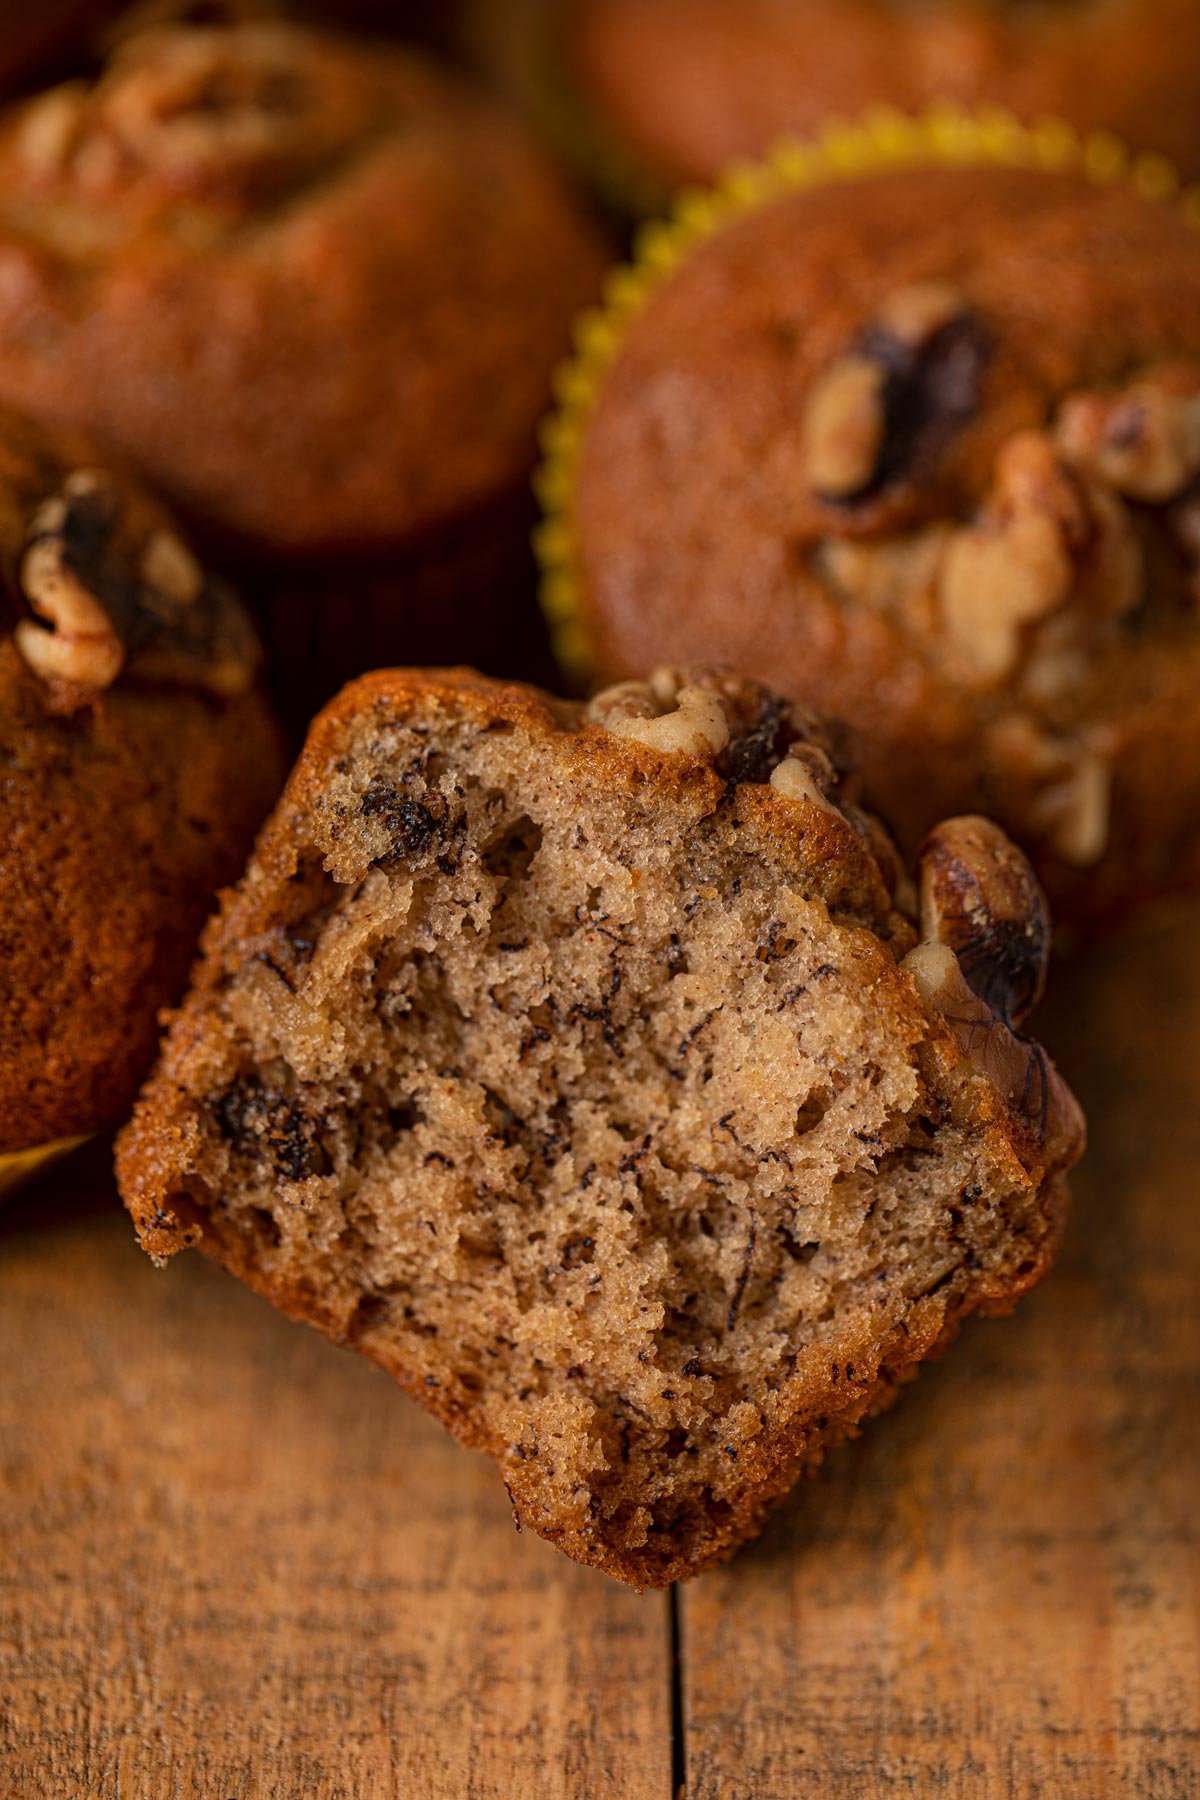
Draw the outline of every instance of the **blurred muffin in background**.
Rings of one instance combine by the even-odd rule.
[[[548,133],[633,211],[652,209],[680,183],[711,180],[736,159],[764,154],[782,136],[811,133],[832,117],[856,116],[884,104],[913,112],[938,101],[1003,104],[1028,122],[1045,115],[1064,116],[1080,128],[1107,128],[1172,159],[1188,174],[1200,174],[1200,7],[1192,0],[1047,0],[1020,6],[1005,0],[928,0],[920,5],[889,0],[471,0],[468,29],[475,55],[542,120]]]
[[[603,253],[553,172],[516,123],[453,75],[418,56],[275,22],[219,28],[162,26],[121,44],[96,81],[71,83],[14,110],[0,125],[0,396],[59,423],[83,426],[158,485],[208,541],[241,566],[271,571],[270,639],[276,678],[294,716],[306,713],[350,674],[389,660],[470,660],[514,670],[534,653],[523,636],[535,614],[526,543],[534,431],[575,310],[598,288]]]
[[[764,171],[758,199],[716,210],[708,233],[659,231],[647,293],[584,331],[585,361],[564,388],[575,398],[546,436],[559,449],[543,480],[556,511],[545,538],[564,648],[585,649],[600,680],[633,676],[672,654],[733,664],[859,729],[868,796],[913,850],[939,817],[979,810],[996,818],[1031,854],[1060,921],[1089,929],[1108,924],[1144,899],[1200,883],[1200,234],[1179,206],[1143,197],[1132,185],[1025,166],[1034,146],[1017,140],[1011,166],[913,166],[793,188]]]
[[[155,1047],[158,1012],[180,989],[217,887],[235,878],[284,775],[282,740],[260,688],[261,649],[247,616],[227,588],[204,571],[160,505],[134,480],[104,465],[95,448],[73,436],[51,436],[0,410],[0,555],[6,575],[0,645],[0,1188],[33,1169],[49,1149],[111,1124],[126,1109]]]

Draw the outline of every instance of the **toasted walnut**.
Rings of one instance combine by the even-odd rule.
[[[626,682],[603,691],[590,702],[587,717],[615,734],[668,754],[683,754],[710,759],[721,752],[729,742],[730,730],[725,706],[716,690],[693,684],[676,685],[675,672],[661,671],[648,683]]]
[[[1079,597],[1090,616],[1117,617],[1132,609],[1141,597],[1143,570],[1136,534],[1119,499],[1084,481],[1066,464],[1046,434],[1031,430],[1016,434],[999,451],[993,495],[978,522],[955,533],[946,548],[939,586],[940,609],[947,639],[965,673],[988,684],[1010,677],[1021,659],[1024,631]]]
[[[98,690],[112,684],[124,664],[125,646],[112,618],[73,564],[68,534],[72,518],[72,502],[97,493],[97,477],[82,472],[70,478],[64,493],[44,502],[31,521],[28,543],[19,571],[20,584],[34,611],[51,629],[47,630],[28,620],[19,620],[14,634],[17,647],[31,668],[45,680],[59,680]]]
[[[911,478],[938,458],[947,440],[975,414],[987,353],[986,336],[962,298],[948,287],[930,284],[898,291],[885,301],[872,321],[812,385],[802,429],[806,480],[819,498],[844,505],[867,500],[894,481]]]
[[[1018,1036],[1013,1028],[1042,991],[1048,948],[1048,923],[1039,887],[1023,856],[994,824],[980,818],[949,820],[933,832],[922,854],[920,870],[922,941],[900,965],[911,976],[924,1005],[946,1023],[957,1042],[966,1074],[987,1078],[1020,1124],[1035,1136],[1051,1160],[1079,1150],[1085,1129],[1077,1103],[1039,1046]]]
[[[56,176],[65,169],[77,144],[86,109],[86,88],[84,82],[72,81],[53,89],[29,105],[21,120],[15,143],[17,154],[28,173],[39,178]]]
[[[275,55],[270,34],[251,41],[254,53],[232,58],[220,37],[204,33],[172,33],[168,30],[134,42],[116,63],[104,96],[106,123],[120,141],[142,160],[158,159],[164,166],[184,172],[231,161],[250,161],[277,151],[296,106],[288,97],[288,79],[295,80],[286,55]]]
[[[1003,771],[1005,778],[1030,790],[1024,809],[1030,824],[1060,859],[1080,869],[1097,865],[1107,849],[1110,832],[1112,775],[1109,762],[1098,748],[1052,732],[1022,713],[999,719],[987,733],[988,758]]]
[[[774,791],[789,799],[805,801],[839,818],[843,816],[836,804],[830,799],[828,789],[833,785],[832,770],[824,775],[811,750],[806,746],[798,743],[791,746],[787,755],[770,773],[769,784]]]
[[[587,706],[585,718],[612,730],[614,721],[625,719],[651,719],[657,717],[661,710],[650,684],[644,681],[630,680],[610,685],[596,693]]]
[[[204,583],[204,571],[184,543],[170,531],[161,530],[154,533],[148,541],[142,555],[140,569],[142,581],[151,589],[156,591],[178,606],[189,606],[200,596]]]
[[[1077,593],[1082,614],[1089,620],[1118,620],[1126,617],[1139,607],[1145,592],[1146,572],[1143,548],[1128,508],[1122,499],[1102,483],[1084,477],[1081,484],[1089,520],[1089,539],[1077,558]]]
[[[1163,366],[1114,394],[1075,394],[1063,404],[1057,422],[1057,439],[1065,455],[1124,496],[1146,503],[1165,503],[1178,497],[1200,473],[1200,368],[1187,364]]]
[[[1079,868],[1093,867],[1101,861],[1108,846],[1111,818],[1111,773],[1106,763],[1092,752],[1080,748],[1066,779],[1044,790],[1031,815],[1032,824],[1045,832],[1053,847],[1064,860]]]
[[[912,978],[924,1005],[949,1025],[959,1045],[965,1066],[973,1074],[986,1077],[1013,1112],[1040,1135],[1065,1135],[1061,1121],[1064,1103],[1077,1118],[1075,1103],[1038,1045],[1021,1039],[971,987],[950,945],[924,940],[905,956],[901,966]]]
[[[35,175],[69,175],[93,199],[144,176],[173,201],[188,193],[219,192],[225,198],[275,192],[341,154],[384,114],[368,64],[360,70],[304,31],[273,21],[242,22],[227,31],[171,22],[119,37],[103,76],[90,88],[75,84],[33,104],[25,114],[19,145],[27,168]]]
[[[1019,658],[1021,628],[1057,609],[1070,597],[1073,580],[1072,544],[1082,540],[1087,528],[1079,493],[1042,434],[1031,430],[1011,440],[999,454],[995,498],[976,526],[956,533],[947,550],[940,586],[941,615],[951,642],[968,665],[985,679],[1000,679],[1011,673]]]
[[[243,692],[252,680],[258,657],[257,642],[239,605],[220,584],[208,580],[190,552],[147,503],[103,470],[78,470],[66,477],[59,493],[45,501],[31,518],[19,581],[37,619],[18,622],[14,640],[26,663],[42,678],[77,690],[98,691],[110,686],[128,663],[143,678],[196,685],[226,697]]]
[[[942,565],[952,533],[948,525],[934,525],[900,537],[882,540],[826,539],[818,549],[818,566],[831,585],[847,598],[876,611],[892,614],[917,635],[932,635],[937,623],[937,595]]]
[[[879,361],[852,352],[836,360],[816,382],[810,394],[804,418],[802,453],[806,479],[817,494],[840,500],[858,494],[870,485],[880,460],[886,427],[886,396],[887,370]]]
[[[949,284],[932,282],[912,285],[896,291],[886,299],[876,313],[876,327],[910,348],[918,349],[927,344],[943,329],[966,315],[966,306],[960,293]]]
[[[951,948],[970,987],[1007,1024],[1019,1024],[1042,995],[1050,946],[1050,923],[1045,901],[1028,861],[999,827],[985,818],[969,816],[945,822],[930,835],[920,857],[920,922],[924,939]]]

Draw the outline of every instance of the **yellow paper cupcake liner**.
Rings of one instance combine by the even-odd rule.
[[[535,474],[535,490],[544,515],[533,540],[541,571],[541,600],[557,659],[569,681],[583,685],[592,669],[592,654],[582,607],[574,513],[574,490],[586,428],[604,378],[615,361],[629,325],[686,257],[732,222],[791,193],[894,168],[993,165],[1078,174],[1099,186],[1122,184],[1149,200],[1176,206],[1191,225],[1200,225],[1200,186],[1184,188],[1174,167],[1160,155],[1133,153],[1116,135],[1102,131],[1083,133],[1056,119],[1026,126],[1004,108],[966,109],[945,103],[914,116],[881,107],[856,122],[832,122],[813,139],[785,140],[761,162],[734,165],[712,189],[683,189],[665,220],[644,224],[636,237],[632,261],[610,271],[600,305],[582,314],[574,329],[575,352],[554,378],[555,407],[539,430],[542,460]]]
[[[60,1159],[87,1141],[86,1135],[62,1140],[14,1152],[0,1153],[0,1195],[7,1194],[23,1184],[51,1163]]]

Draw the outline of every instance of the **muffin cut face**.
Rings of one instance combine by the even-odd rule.
[[[882,831],[849,807],[821,729],[760,689],[707,674],[618,689],[583,711],[473,678],[385,674],[356,683],[321,719],[243,883],[210,931],[197,979],[118,1155],[122,1187],[147,1250],[164,1257],[193,1240],[280,1305],[381,1362],[461,1438],[496,1457],[520,1519],[573,1555],[634,1583],[663,1584],[730,1553],[784,1490],[971,1310],[1005,1306],[1048,1266],[1061,1204],[1061,1174],[1080,1149],[1079,1114],[1042,1053],[1008,1029],[1039,986],[1046,918],[1023,863],[993,828],[961,821],[932,846],[925,865],[924,942],[892,896],[901,879]]]

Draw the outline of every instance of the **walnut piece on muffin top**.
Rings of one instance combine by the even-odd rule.
[[[622,326],[581,416],[568,496],[571,586],[601,678],[634,673],[685,640],[695,654],[728,660],[847,720],[861,732],[868,791],[912,850],[937,818],[962,809],[990,812],[1030,851],[1062,920],[1091,927],[1200,876],[1200,372],[1200,234],[1177,209],[1115,184],[1035,168],[911,166],[770,196],[689,248]]]
[[[63,713],[87,705],[126,672],[144,679],[195,688],[231,700],[249,691],[259,672],[262,651],[247,615],[226,584],[201,565],[160,504],[133,480],[93,465],[96,452],[65,440],[55,445],[9,414],[0,433],[0,553],[27,612],[14,623],[13,642],[24,663],[46,684],[47,700]],[[56,454],[75,463],[53,479],[47,457]]]
[[[119,1179],[145,1248],[160,1259],[193,1242],[282,1308],[376,1360],[463,1440],[496,1458],[519,1518],[571,1555],[637,1585],[664,1585],[726,1556],[758,1529],[770,1504],[870,1413],[973,1311],[1005,1311],[1050,1265],[1084,1128],[1076,1104],[1040,1047],[1018,1030],[1041,985],[1049,937],[1045,906],[1023,856],[985,819],[954,819],[931,835],[913,884],[880,823],[857,808],[839,737],[813,715],[742,679],[695,667],[620,685],[585,707],[463,672],[384,671],[350,686],[320,718],[242,882],[208,930],[196,976],[118,1153]]]

